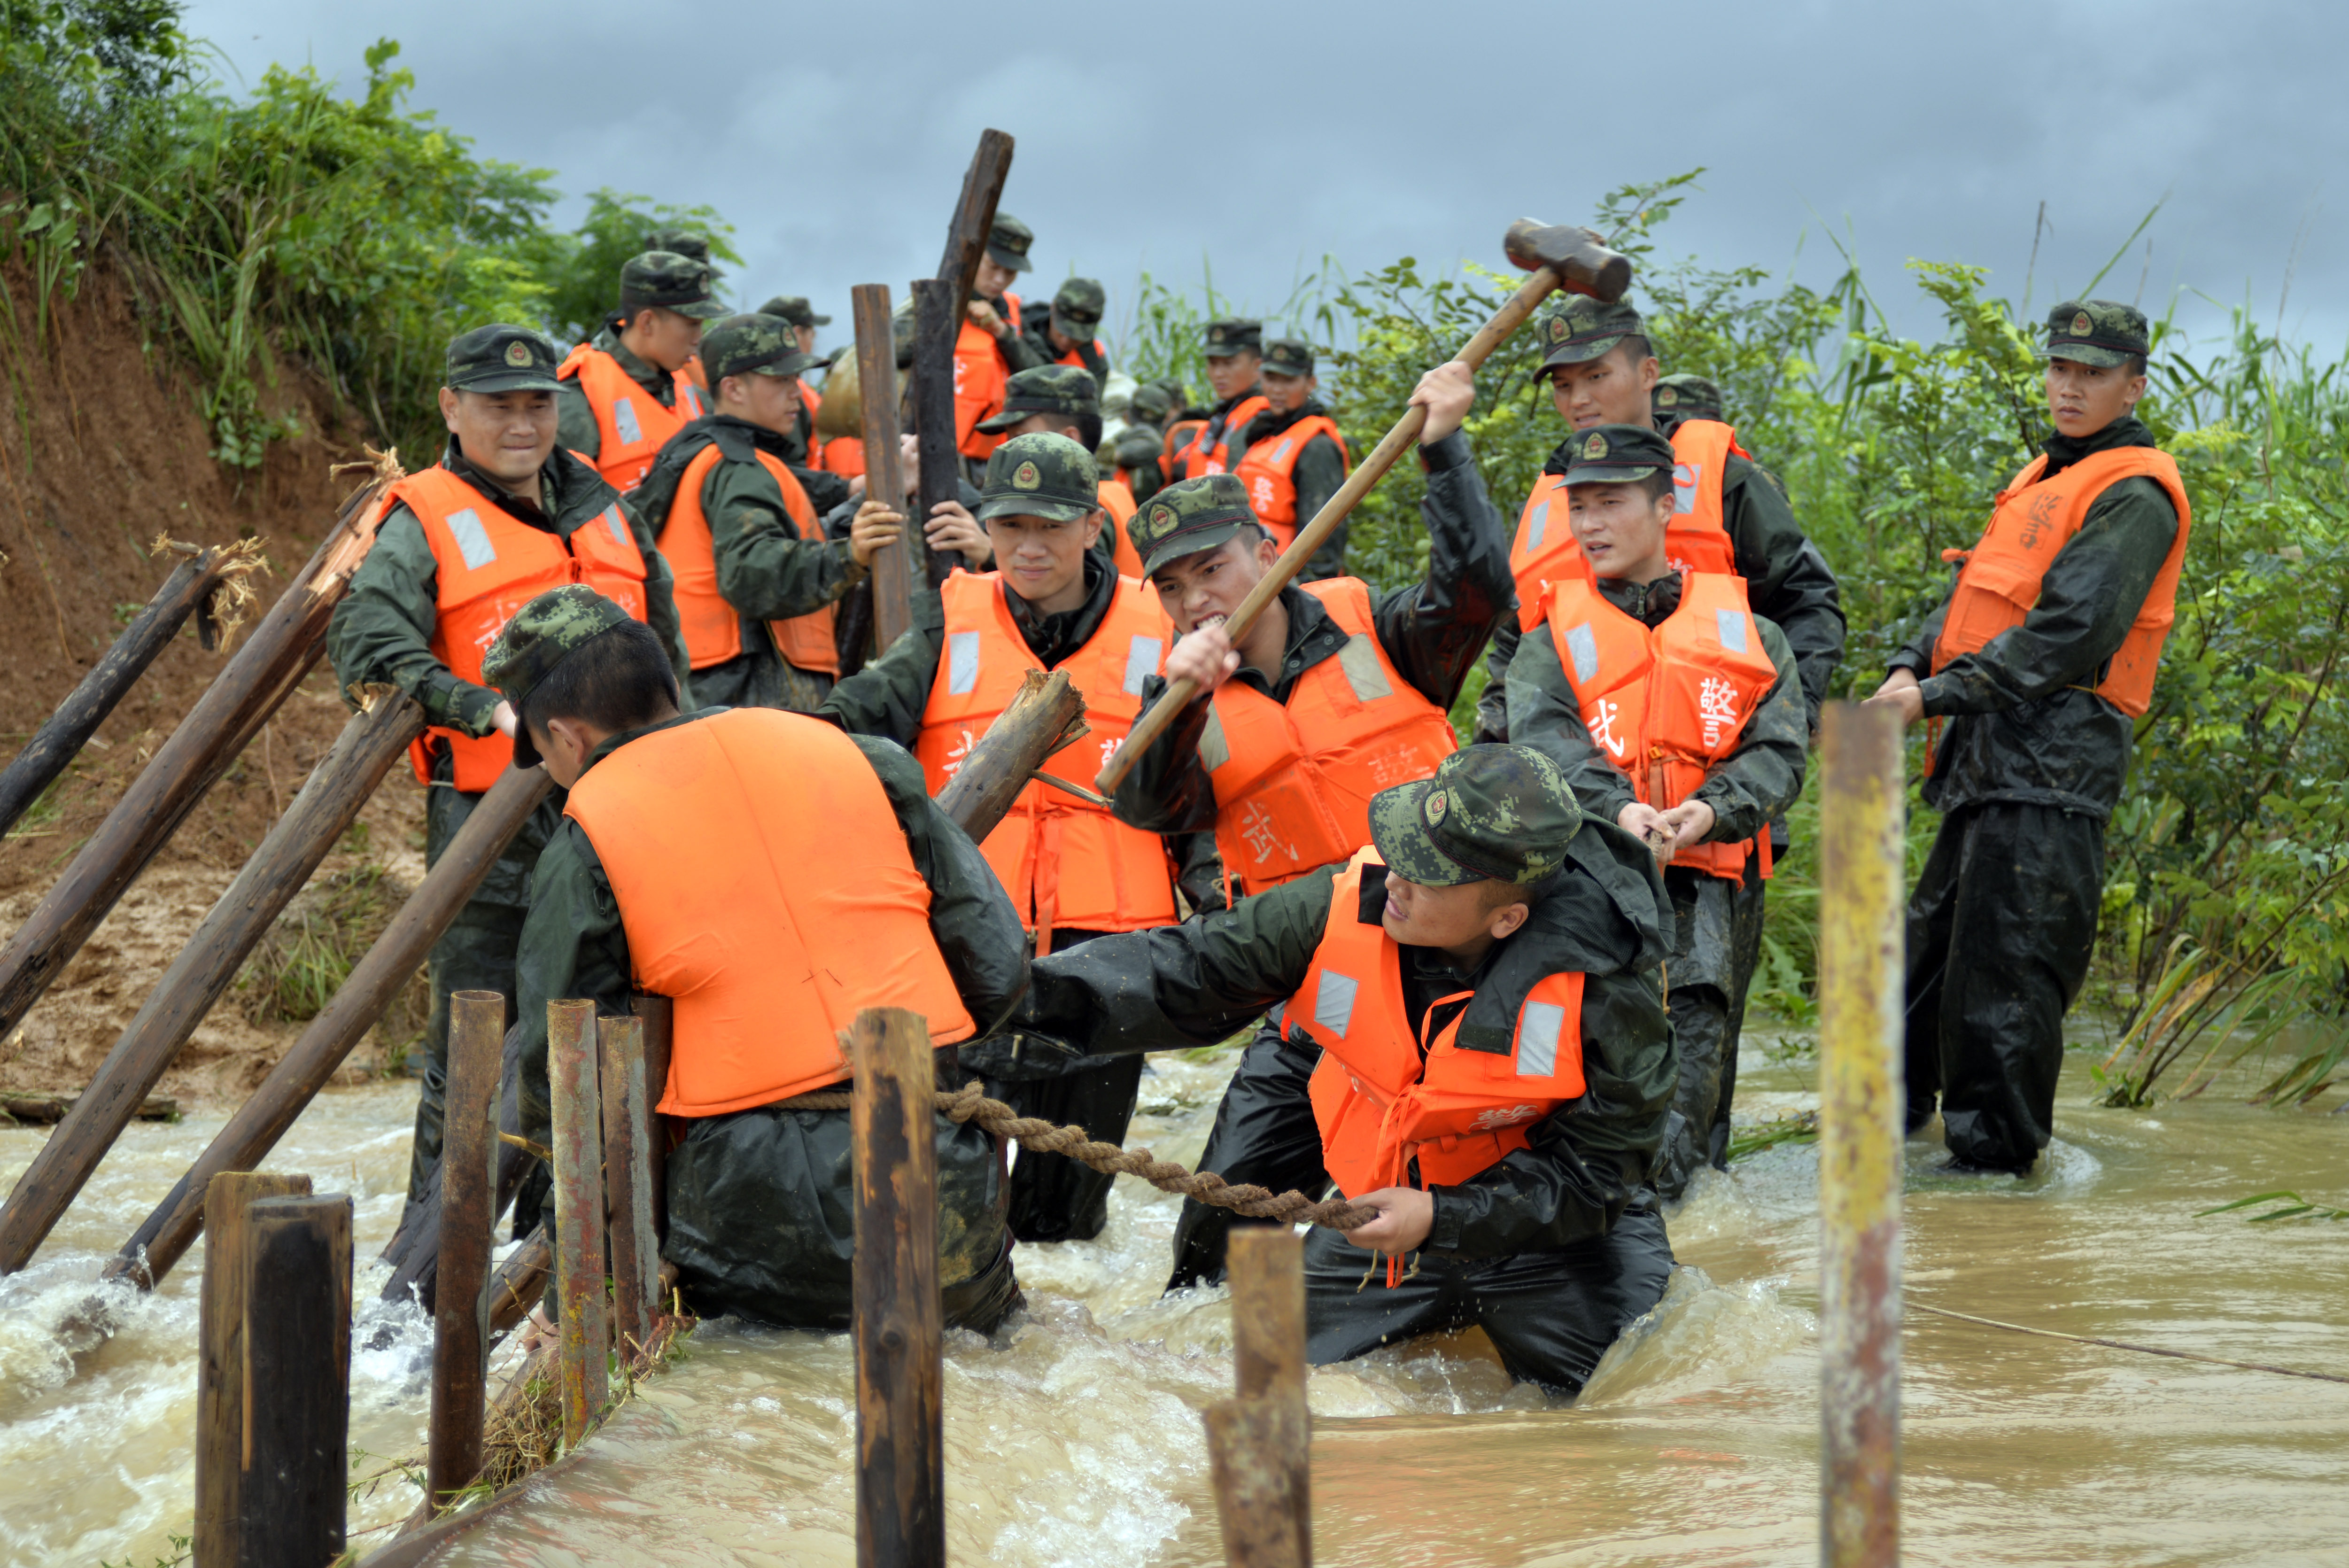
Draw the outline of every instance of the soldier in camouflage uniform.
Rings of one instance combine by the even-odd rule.
[[[479,399],[520,395],[543,399],[552,412],[556,358],[551,344],[527,328],[489,326],[460,336],[450,345],[443,400],[452,434],[440,464],[514,523],[552,535],[575,554],[572,536],[616,514],[623,519],[644,562],[647,618],[681,677],[688,667],[667,568],[644,524],[595,470],[559,448],[550,427],[533,475],[507,480],[482,465],[503,455],[469,456],[457,430]],[[456,735],[484,738],[510,729],[512,722],[496,691],[457,675],[433,646],[440,623],[440,561],[417,514],[403,503],[391,507],[330,623],[326,649],[343,691],[378,681],[395,685],[419,701],[430,724]],[[450,996],[459,989],[486,990],[514,997],[513,964],[533,867],[559,815],[560,804],[550,800],[532,815],[431,951],[431,1007],[422,1047],[424,1069],[409,1182],[410,1200],[421,1196],[440,1157],[447,1064]],[[450,743],[429,734],[417,749],[427,779],[425,862],[434,865],[477,805],[481,792],[458,789]]]
[[[815,352],[818,327],[831,323],[832,317],[815,313],[807,296],[773,296],[758,307],[758,314],[776,317],[789,323],[799,350],[818,366],[827,362]],[[816,467],[815,454],[821,451],[814,422],[823,402],[820,392],[802,379],[799,410],[789,440],[799,454],[785,459],[795,467]]]
[[[978,425],[979,431],[1009,437],[1033,432],[1063,435],[1092,453],[1102,446],[1102,423],[1097,381],[1090,371],[1062,363],[1019,371],[1009,380],[1003,411]],[[1112,474],[1103,473],[1096,489],[1107,519],[1095,547],[1128,575],[1140,576],[1139,562],[1126,536],[1126,526],[1136,508],[1132,492]]]
[[[1034,1057],[1051,1038],[1075,1050],[1132,1052],[1206,1045],[1258,1020],[1257,1043],[1297,1038],[1300,1054],[1320,1054],[1327,1084],[1294,1096],[1264,1132],[1287,1147],[1286,1170],[1256,1175],[1272,1187],[1317,1187],[1324,1166],[1350,1171],[1382,1098],[1401,1109],[1460,1064],[1489,1052],[1509,1098],[1477,1125],[1521,1132],[1465,1133],[1440,1156],[1436,1140],[1402,1144],[1402,1160],[1343,1188],[1380,1218],[1350,1234],[1316,1227],[1305,1239],[1308,1356],[1318,1365],[1345,1360],[1421,1334],[1481,1325],[1515,1376],[1568,1392],[1580,1388],[1611,1340],[1661,1298],[1673,1261],[1662,1221],[1642,1180],[1662,1135],[1676,1075],[1658,976],[1670,919],[1651,856],[1629,834],[1582,815],[1556,769],[1541,755],[1515,747],[1475,746],[1449,756],[1433,777],[1380,793],[1370,813],[1375,850],[1171,929],[1109,937],[1036,961],[1019,1017],[1021,1054]],[[1347,955],[1391,966],[1383,982]],[[1005,1054],[991,1041],[978,1049],[983,1061]],[[1404,1067],[1385,1078],[1371,1061]],[[1379,1251],[1405,1265],[1380,1270]]]
[[[1041,363],[1081,368],[1091,373],[1098,385],[1108,381],[1109,365],[1105,348],[1097,335],[1106,306],[1105,291],[1096,280],[1071,277],[1060,286],[1048,313],[1040,320],[1030,318],[1026,328],[1030,348]]]
[[[1654,428],[1668,437],[1682,420],[1702,419],[1725,422],[1723,401],[1719,387],[1707,377],[1684,373],[1661,377],[1650,395]]]
[[[1311,521],[1344,483],[1350,462],[1340,438],[1323,427],[1309,437],[1290,458],[1276,439],[1305,421],[1331,418],[1330,411],[1319,398],[1312,346],[1301,339],[1278,338],[1266,341],[1260,383],[1270,406],[1251,420],[1242,435],[1242,444],[1250,454],[1280,453],[1294,491],[1287,520],[1291,535]],[[1309,562],[1299,580],[1309,582],[1344,576],[1348,522],[1342,522]],[[1253,474],[1243,459],[1234,467],[1251,486],[1251,499],[1264,517]]]
[[[497,639],[482,666],[520,714],[517,763],[540,761],[567,791],[654,736],[710,721],[728,727],[725,754],[742,770],[738,787],[695,794],[697,775],[677,783],[678,821],[646,828],[681,842],[660,867],[676,867],[678,886],[637,886],[639,915],[667,909],[667,930],[699,909],[728,929],[711,945],[740,950],[807,950],[797,931],[740,929],[745,916],[710,881],[709,836],[743,832],[744,797],[799,802],[814,776],[842,793],[837,732],[797,716],[712,710],[679,713],[668,673],[617,606],[584,587],[559,588],[525,605]],[[851,1139],[846,1111],[789,1111],[766,1105],[730,1113],[683,1112],[684,1139],[667,1154],[668,1256],[696,1311],[804,1329],[846,1329],[852,1318]],[[547,1080],[546,1002],[559,999],[592,999],[599,1014],[625,1014],[647,955],[634,955],[615,877],[577,815],[564,815],[553,828],[539,859],[533,906],[520,938],[519,1093],[523,1135],[541,1145],[553,1141]],[[853,741],[903,839],[890,847],[859,845],[854,854],[906,857],[927,889],[926,927],[948,981],[978,1033],[1001,1023],[1026,982],[1025,940],[1017,916],[975,846],[930,800],[919,765],[885,742]],[[947,1325],[989,1330],[1019,1300],[1004,1220],[1003,1153],[987,1133],[936,1117],[941,1282]],[[799,909],[825,907],[827,863],[819,858],[766,867]],[[708,1044],[687,1036],[683,1007],[667,1097],[675,1104],[689,1054]],[[770,752],[745,743],[743,735],[804,756],[807,764],[761,777]],[[777,1056],[829,1055],[832,1041],[778,1040]],[[964,1082],[952,1048],[938,1050],[941,1087]],[[874,889],[853,888],[828,900],[855,903]],[[893,953],[895,976],[918,972]]]
[[[1163,382],[1141,384],[1130,397],[1124,429],[1118,434],[1113,452],[1114,470],[1139,504],[1146,500],[1166,483],[1163,462],[1165,427],[1173,419],[1176,405]]]
[[[727,315],[726,307],[711,298],[714,277],[709,264],[670,252],[655,251],[629,259],[620,273],[618,326],[607,325],[583,348],[606,356],[662,410],[682,423],[703,413],[698,392],[684,398],[677,382],[697,353],[703,323]],[[604,437],[595,407],[579,374],[567,363],[557,395],[558,441],[562,447],[602,465]]]
[[[1671,864],[1676,851],[1752,842],[1799,796],[1804,778],[1808,724],[1795,658],[1782,630],[1764,618],[1752,619],[1777,679],[1744,714],[1734,749],[1714,762],[1682,804],[1639,800],[1627,768],[1648,765],[1601,746],[1615,735],[1607,712],[1588,712],[1577,695],[1577,680],[1612,690],[1595,639],[1575,649],[1576,680],[1568,679],[1545,597],[1526,613],[1541,616],[1526,632],[1507,674],[1508,726],[1516,743],[1539,750],[1557,763],[1588,815],[1648,836],[1657,846],[1675,926],[1667,970],[1671,1012],[1679,1050],[1680,1085],[1656,1186],[1666,1199],[1680,1199],[1695,1170],[1708,1162],[1725,1169],[1737,1047],[1753,966],[1740,940],[1761,927],[1764,865],[1757,846],[1734,880],[1692,864]],[[1598,597],[1646,628],[1660,628],[1682,607],[1686,577],[1669,564],[1664,543],[1672,501],[1674,449],[1662,435],[1644,426],[1601,425],[1578,433],[1564,476],[1572,510],[1568,519],[1593,569]],[[1605,518],[1606,535],[1585,537],[1592,517]],[[1645,751],[1662,740],[1697,740],[1649,734]],[[1590,638],[1589,621],[1568,628]]]

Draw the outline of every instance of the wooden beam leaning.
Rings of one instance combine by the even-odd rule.
[[[854,1329],[857,1411],[856,1534],[858,1568],[945,1568],[942,1417],[942,1306],[939,1288],[935,1056],[923,1016],[902,1009],[866,1009],[857,1015],[850,1034],[854,1075],[851,1113],[854,1180]]]
[[[1891,1568],[1899,1561],[1899,1470],[1903,1076],[1903,821],[1905,796],[1901,725],[1891,709],[1839,703],[1827,705],[1821,730],[1820,1132],[1822,1420],[1821,1562],[1828,1568]]]
[[[488,1286],[493,1246],[496,1144],[493,1130],[505,1012],[504,997],[492,991],[459,991],[451,996],[449,1072],[445,1111],[438,1282],[426,1492],[429,1505],[445,1508],[481,1469],[487,1392]]]
[[[201,1296],[193,1557],[198,1568],[222,1568],[233,1562],[241,1511],[244,1438],[243,1339],[245,1324],[246,1225],[249,1206],[257,1199],[308,1194],[312,1184],[308,1176],[276,1173],[228,1172],[214,1178],[207,1188],[204,1210],[207,1244]]]
[[[368,706],[351,719],[285,812],[194,932],[93,1076],[90,1085],[21,1177],[0,1219],[0,1274],[26,1266],[238,971],[244,960],[350,825],[387,774],[424,726],[424,711],[413,699],[387,686],[367,693]]]
[[[160,652],[174,639],[191,613],[221,588],[231,566],[248,564],[244,553],[232,546],[209,546],[180,560],[151,598],[0,775],[0,834],[5,834],[72,761]]]
[[[543,768],[506,771],[483,797],[417,889],[333,997],[257,1089],[213,1138],[191,1168],[108,1264],[108,1278],[126,1277],[148,1289],[160,1282],[192,1242],[201,1226],[202,1185],[219,1171],[253,1168],[264,1158],[409,981],[549,790],[552,783]]]
[[[608,1324],[604,1303],[606,1269],[601,1117],[599,1106],[597,1022],[593,1001],[548,1002],[548,1062],[553,1119],[554,1189],[556,1216],[556,1272],[561,1356],[561,1394],[565,1449],[577,1445],[600,1417],[608,1397]]]
[[[916,525],[927,518],[938,503],[957,498],[960,464],[953,398],[954,354],[1012,159],[1015,140],[1009,134],[990,128],[982,132],[958,195],[936,276],[912,284],[916,312],[913,372],[920,478]],[[931,585],[942,583],[959,558],[956,553],[926,551]]]
[[[248,1208],[243,1352],[245,1432],[235,1568],[285,1568],[293,1564],[329,1564],[341,1555],[346,1544],[352,1204],[348,1197],[286,1197],[258,1199]]]
[[[1305,1309],[1300,1239],[1291,1229],[1253,1226],[1233,1230],[1229,1262],[1237,1397],[1203,1411],[1208,1434],[1212,1480],[1216,1495],[1226,1563],[1236,1568],[1310,1568],[1309,1413],[1307,1406]]]
[[[651,1125],[647,1097],[643,1019],[630,1016],[599,1019],[603,1150],[611,1264],[614,1342],[625,1365],[642,1355],[650,1342],[653,1315],[658,1304],[658,1262],[650,1194]]]
[[[1082,696],[1071,683],[1065,671],[1032,671],[936,798],[938,807],[976,841],[983,839],[1000,821],[1046,759],[1089,732]]]
[[[855,285],[852,296],[868,496],[902,509],[905,496],[900,458],[901,422],[890,293],[886,284]],[[887,649],[911,625],[912,546],[921,536],[919,518],[914,518],[898,542],[875,553],[872,562],[875,657]]]

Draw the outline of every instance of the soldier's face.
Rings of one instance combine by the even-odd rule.
[[[1245,391],[1257,383],[1261,356],[1249,350],[1234,354],[1206,357],[1207,378],[1218,399],[1226,399]]]
[[[2050,358],[2044,376],[2050,415],[2059,432],[2075,438],[2091,435],[2131,413],[2147,389],[2147,377],[2132,373],[2125,367],[2097,367],[2065,358]]]
[[[718,391],[720,410],[772,431],[784,432],[793,427],[800,407],[800,385],[797,376],[779,377],[750,373],[724,378]]]
[[[979,261],[975,278],[975,293],[990,299],[1000,299],[1019,275],[1014,269],[1001,265],[984,254]]]
[[[1186,635],[1202,626],[1228,619],[1278,556],[1278,548],[1269,538],[1246,531],[1215,549],[1181,556],[1161,566],[1150,577],[1178,635]]]
[[[1620,346],[1594,360],[1556,367],[1552,373],[1553,402],[1558,413],[1574,430],[1584,430],[1604,422],[1652,426],[1651,394],[1660,374],[1660,362],[1651,355],[1634,361]]]
[[[439,397],[446,426],[470,462],[508,486],[534,477],[553,454],[556,437],[557,418],[554,393],[545,391],[460,392],[443,388]]]
[[[1318,379],[1311,376],[1291,376],[1274,371],[1265,371],[1261,377],[1264,394],[1274,410],[1283,412],[1290,412],[1301,408],[1318,388]]]
[[[1083,557],[1100,534],[1102,514],[1097,511],[1081,523],[1019,514],[998,515],[985,524],[1005,582],[1015,593],[1048,615],[1077,608],[1084,601]]]
[[[1405,880],[1390,870],[1386,879],[1387,901],[1381,916],[1381,927],[1397,943],[1437,949],[1457,956],[1474,956],[1521,926],[1530,909],[1522,898],[1506,898],[1496,906],[1492,885],[1484,881],[1449,887],[1428,887]]]
[[[1671,571],[1666,547],[1666,534],[1673,503],[1670,494],[1651,500],[1639,483],[1575,483],[1568,490],[1568,523],[1578,545],[1598,577],[1626,579],[1642,584],[1656,580]]]
[[[798,348],[802,353],[813,354],[816,339],[816,328],[812,326],[794,325],[792,329]]]
[[[663,369],[672,371],[681,369],[697,350],[703,330],[702,321],[663,307],[650,306],[637,309],[622,333],[630,350]]]

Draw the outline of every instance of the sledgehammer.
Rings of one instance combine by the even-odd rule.
[[[1454,357],[1475,371],[1551,293],[1561,289],[1613,303],[1630,286],[1633,268],[1629,258],[1607,248],[1594,231],[1573,225],[1546,225],[1523,218],[1507,229],[1503,244],[1509,260],[1533,275]],[[1417,439],[1426,419],[1424,408],[1411,407],[1288,547],[1225,624],[1235,644],[1243,639],[1263,609],[1295,578],[1331,533]],[[1178,679],[1141,718],[1096,777],[1096,789],[1111,795],[1142,753],[1198,693],[1195,682]]]

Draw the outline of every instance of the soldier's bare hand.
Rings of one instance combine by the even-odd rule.
[[[1671,831],[1668,852],[1674,855],[1701,844],[1717,822],[1716,813],[1709,804],[1699,800],[1691,800],[1660,814],[1659,821]]]
[[[910,500],[918,493],[920,486],[920,464],[918,437],[914,434],[903,434],[900,438],[900,468],[905,496]]]
[[[896,543],[903,535],[905,520],[903,514],[881,502],[867,500],[861,505],[853,521],[850,535],[852,553],[858,565],[869,569],[877,552]]]
[[[515,711],[509,701],[501,700],[493,710],[492,723],[497,732],[510,739],[516,737],[518,731],[518,718]]]
[[[1664,815],[1647,804],[1635,801],[1622,808],[1618,816],[1618,826],[1644,842],[1660,860],[1668,860],[1673,852],[1671,846],[1673,829],[1666,821]]]
[[[969,320],[998,338],[1007,336],[1009,330],[1008,324],[988,301],[975,297],[968,305],[968,313]]]
[[[1924,718],[1920,683],[1914,670],[1904,668],[1892,672],[1864,705],[1891,707],[1900,712],[1903,728],[1920,722]]]
[[[1432,1231],[1433,1213],[1432,1194],[1410,1187],[1392,1187],[1375,1190],[1352,1200],[1356,1206],[1377,1209],[1380,1217],[1361,1227],[1342,1233],[1348,1241],[1360,1248],[1403,1254],[1422,1247]]]
[[[972,569],[980,569],[992,553],[992,544],[985,531],[961,502],[949,500],[935,504],[926,526],[926,540],[932,550],[959,552]]]
[[[1170,684],[1179,680],[1189,680],[1199,691],[1213,691],[1237,670],[1241,661],[1220,619],[1203,625],[1179,639],[1167,657],[1164,672]]]
[[[1427,417],[1419,438],[1420,445],[1432,445],[1459,430],[1473,404],[1475,396],[1474,374],[1468,366],[1457,360],[1437,366],[1423,374],[1408,402],[1427,409]]]

